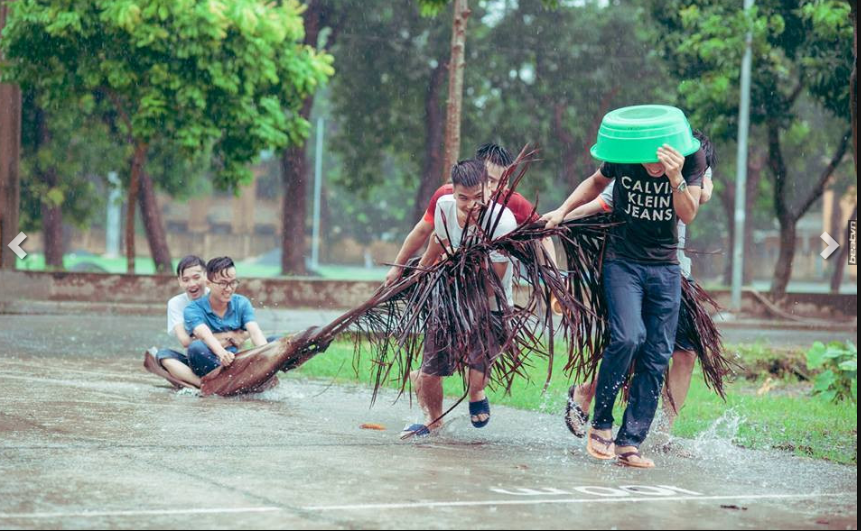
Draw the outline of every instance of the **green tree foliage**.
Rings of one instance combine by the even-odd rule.
[[[529,179],[533,192],[545,194],[555,186],[567,193],[594,171],[598,163],[589,154],[604,114],[616,107],[641,103],[675,103],[676,85],[666,80],[664,68],[652,50],[655,37],[649,25],[642,24],[645,14],[636,6],[603,6],[596,2],[562,2],[554,9],[541,0],[520,0],[515,8],[505,10],[500,22],[490,28],[470,62],[476,66],[469,72],[469,86],[474,92],[472,105],[468,113],[467,137],[487,136],[504,138],[513,147],[518,148],[527,141],[541,146],[544,163],[534,170],[545,179]]]
[[[85,231],[104,205],[104,195],[100,190],[101,179],[107,172],[120,166],[127,155],[126,150],[112,141],[108,127],[100,121],[87,118],[85,114],[69,108],[53,108],[43,109],[37,106],[35,94],[31,92],[24,95],[22,122],[21,199],[21,228],[26,231],[42,231],[42,207],[62,209],[65,222]],[[40,138],[40,125],[50,133],[50,141],[46,143]],[[52,172],[56,172],[56,183],[48,182],[44,177]]]
[[[821,0],[812,2],[768,0],[756,2],[749,19],[736,3],[725,0],[711,0],[695,3],[682,0],[650,0],[653,15],[662,26],[660,44],[671,71],[680,82],[679,88],[684,104],[698,122],[709,123],[715,137],[732,137],[737,131],[740,67],[745,47],[745,34],[749,29],[753,35],[752,45],[755,62],[753,71],[751,117],[752,123],[761,124],[776,117],[788,125],[793,119],[793,106],[803,91],[834,113],[845,116],[849,95],[847,82],[852,68],[852,27],[848,18],[849,8],[844,2]]]
[[[111,103],[121,135],[136,149],[131,165],[130,206],[133,210],[136,182],[151,142],[166,138],[174,149],[190,156],[211,149],[214,181],[221,188],[245,183],[252,177],[246,166],[266,147],[280,148],[304,141],[309,125],[299,114],[303,100],[333,73],[331,57],[303,44],[304,30],[301,5],[294,0],[274,4],[260,0],[210,1],[178,0],[100,0],[53,1],[21,0],[14,2],[1,46],[10,62],[4,75],[26,87],[33,87],[47,101],[64,106],[90,93]]]
[[[246,166],[263,147],[281,147],[301,141],[307,135],[308,123],[290,119],[303,97],[317,88],[331,72],[330,57],[295,43],[302,39],[304,31],[298,2],[285,2],[277,6],[254,0],[220,1],[98,0],[70,2],[41,2],[27,0],[15,2],[3,41],[7,57],[13,61],[8,74],[23,84],[39,86],[53,100],[66,101],[70,94],[97,93],[106,95],[128,119],[126,134],[145,143],[162,134],[174,137],[177,145],[194,153],[212,146],[214,156],[219,162],[217,182],[224,185],[247,180],[250,174]]]
[[[442,12],[454,0],[418,0],[421,13],[425,16],[435,16]],[[553,8],[557,7],[561,4],[566,5],[570,5],[574,3],[569,0],[542,0],[545,6]]]
[[[665,73],[651,49],[655,37],[640,22],[644,14],[636,8],[601,7],[596,3],[560,2],[556,10],[539,0],[522,0],[516,3],[473,1],[465,78],[462,157],[471,156],[477,145],[494,140],[517,152],[527,141],[540,145],[543,162],[534,166],[523,189],[532,198],[541,197],[543,207],[549,208],[597,166],[588,152],[603,114],[612,107],[649,101],[675,102],[676,83],[665,80]],[[434,102],[431,98],[438,67],[445,68],[450,46],[450,29],[438,20],[420,17],[411,2],[393,2],[350,16],[333,52],[340,64],[332,85],[333,114],[338,121],[332,145],[350,170],[340,175],[340,185],[369,194],[380,186],[398,186],[417,191],[424,179],[431,181],[430,193],[439,185],[439,173],[427,161],[442,150],[441,129],[437,138],[427,107],[436,108],[443,120],[446,89],[443,75],[441,97]],[[403,200],[416,205],[402,228],[415,222],[430,194],[420,192]],[[627,35],[626,40],[608,39],[608,35]]]
[[[412,189],[417,187],[424,158],[432,155],[426,151],[429,124],[424,111],[430,86],[436,69],[445,68],[451,31],[445,26],[421,17],[409,2],[390,2],[367,12],[353,11],[333,51],[339,62],[339,71],[332,84],[332,106],[341,126],[335,132],[333,146],[341,155],[348,171],[339,176],[339,182],[352,192],[369,189],[383,183],[382,167],[385,160],[395,160],[401,169],[387,184]],[[443,117],[444,89],[443,98],[434,103]]]
[[[802,1],[760,0],[748,17],[735,1],[709,0],[697,3],[680,0],[649,0],[651,11],[661,28],[660,45],[674,77],[678,79],[681,101],[695,124],[708,124],[706,128],[716,140],[730,140],[737,132],[740,68],[747,31],[752,33],[753,66],[751,104],[751,124],[762,133],[752,137],[763,139],[775,213],[781,227],[781,250],[774,276],[773,297],[778,300],[782,299],[791,274],[797,222],[819,199],[839,166],[847,149],[849,78],[853,63],[852,31],[848,3],[829,0]],[[821,116],[820,109],[828,111],[832,116]]]

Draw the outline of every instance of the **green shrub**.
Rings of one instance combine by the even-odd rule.
[[[813,394],[821,395],[824,399],[835,402],[847,399],[857,402],[857,346],[851,342],[832,342],[827,345],[818,342],[806,353],[808,368],[813,369],[822,369],[815,379]]]

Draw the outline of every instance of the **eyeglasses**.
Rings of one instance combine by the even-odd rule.
[[[236,280],[232,281],[226,282],[212,282],[212,284],[216,285],[223,289],[235,289],[240,285],[240,281]]]

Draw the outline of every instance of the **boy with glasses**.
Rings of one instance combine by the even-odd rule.
[[[192,371],[199,377],[203,377],[220,366],[228,366],[233,363],[235,354],[238,350],[237,346],[224,347],[215,334],[243,329],[248,332],[255,347],[264,345],[268,342],[256,320],[254,310],[249,300],[245,297],[234,293],[239,285],[234,262],[228,256],[211,259],[206,266],[207,278],[210,289],[209,296],[194,301],[184,311],[185,328],[189,335],[193,335],[197,339],[191,343],[188,349],[188,357]]]

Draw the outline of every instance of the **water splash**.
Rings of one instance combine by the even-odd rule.
[[[732,450],[737,452],[738,446],[738,437],[741,426],[746,422],[747,419],[731,408],[725,411],[723,415],[713,422],[709,428],[700,433],[692,442],[695,448],[706,450],[722,449],[725,451]]]
[[[724,476],[728,482],[735,480],[739,470],[748,470],[764,457],[762,453],[742,448],[739,443],[741,429],[748,420],[733,409],[728,409],[706,429],[699,434],[693,439],[683,439],[672,437],[665,449],[665,453],[670,456],[693,458],[699,466],[710,471],[714,476]]]

